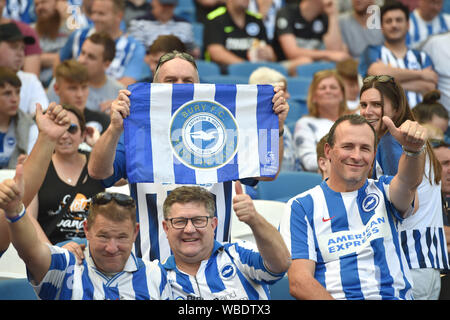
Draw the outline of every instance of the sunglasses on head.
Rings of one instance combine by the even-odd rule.
[[[394,78],[388,75],[380,75],[378,76],[366,76],[368,77],[364,78],[363,83],[367,83],[373,81],[377,81],[382,83],[389,82],[395,82]]]
[[[117,204],[127,207],[128,206],[134,206],[135,202],[133,198],[125,194],[113,192],[103,192],[96,194],[92,199],[92,204],[97,205],[104,205],[109,203],[110,202],[114,199]]]
[[[450,145],[443,140],[437,139],[429,139],[429,141],[432,147],[434,148],[445,147],[449,147]]]
[[[79,128],[77,124],[74,124],[72,123],[67,130],[67,132],[71,133],[69,134],[74,134],[78,132],[78,128]]]
[[[180,52],[175,50],[174,51],[167,53],[160,57],[159,61],[155,70],[157,70],[165,63],[178,57],[189,62],[197,69],[197,66],[195,60],[192,55],[189,54],[184,52]]]

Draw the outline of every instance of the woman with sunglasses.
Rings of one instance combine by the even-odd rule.
[[[90,177],[87,172],[89,154],[79,152],[79,146],[86,138],[86,128],[84,116],[78,109],[70,105],[62,105],[68,114],[71,124],[67,130],[58,140],[44,181],[39,191],[27,209],[38,221],[51,243],[55,244],[76,238],[85,238],[83,227],[83,222],[87,216],[89,199],[97,193],[105,190],[101,182]]]
[[[373,172],[375,179],[383,175],[395,175],[398,170],[398,162],[403,153],[410,157],[416,157],[423,152],[427,154],[423,179],[417,190],[413,215],[398,224],[398,229],[401,241],[400,245],[404,252],[413,278],[413,294],[415,299],[431,299],[435,300],[439,297],[440,289],[440,270],[448,270],[448,257],[445,236],[443,228],[442,206],[440,185],[441,177],[441,167],[429,143],[419,152],[411,152],[405,149],[391,136],[382,120],[383,116],[388,116],[397,127],[407,120],[415,120],[403,88],[392,77],[386,75],[370,76],[364,79],[360,94],[360,112],[377,131],[379,142],[377,149]]]

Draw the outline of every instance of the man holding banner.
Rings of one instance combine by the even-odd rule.
[[[132,196],[137,202],[137,215],[141,228],[135,246],[137,255],[149,260],[158,259],[163,260],[170,255],[169,245],[161,223],[163,216],[162,205],[169,192],[181,185],[201,185],[213,194],[216,200],[216,214],[219,224],[215,231],[216,241],[229,241],[230,234],[233,180],[240,180],[245,184],[256,184],[255,179],[273,180],[278,172],[283,153],[282,132],[279,131],[283,126],[289,107],[280,90],[271,86],[200,84],[194,59],[188,54],[175,51],[162,56],[155,72],[153,84],[141,83],[130,86],[129,90],[121,90],[111,107],[111,124],[92,150],[88,174],[98,179],[104,179],[105,186],[110,186],[122,178],[128,179]]]

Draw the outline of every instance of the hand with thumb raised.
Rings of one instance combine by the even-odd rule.
[[[416,121],[407,120],[403,123],[402,123],[398,129],[393,122],[389,117],[385,116],[382,119],[387,128],[389,132],[403,147],[406,150],[413,153],[418,152],[422,150],[426,142],[427,138],[427,129],[422,126]]]

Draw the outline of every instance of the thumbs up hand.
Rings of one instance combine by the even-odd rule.
[[[247,224],[251,227],[257,220],[258,214],[253,204],[253,202],[249,195],[243,193],[242,184],[238,181],[236,181],[235,186],[235,190],[236,194],[233,199],[233,208],[239,220]]]
[[[24,192],[24,185],[25,185],[23,173],[23,164],[19,163],[16,167],[16,173],[13,179],[7,179],[0,183],[0,208],[4,210],[6,214],[6,216],[11,217],[17,216],[22,210],[22,199]]]
[[[385,116],[382,119],[384,123],[388,129],[391,135],[407,150],[411,152],[417,152],[421,151],[425,144],[427,139],[427,129],[419,124],[418,122],[407,120],[403,123],[402,123],[398,129],[393,122],[389,117]]]

